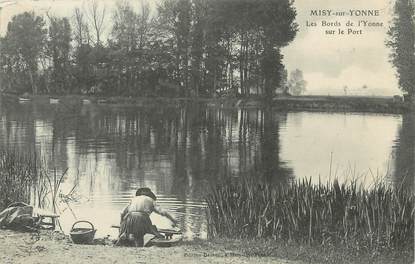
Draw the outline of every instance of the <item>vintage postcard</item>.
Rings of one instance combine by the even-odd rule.
[[[98,0],[0,0],[0,263],[9,263],[215,263],[414,263],[415,93],[415,0]]]

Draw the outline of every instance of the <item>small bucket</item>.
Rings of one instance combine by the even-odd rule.
[[[96,230],[91,222],[87,221],[78,221],[73,224],[73,225],[70,232],[70,236],[73,242],[77,244],[91,244],[93,241],[96,231]],[[75,226],[80,223],[86,223],[90,225],[92,227],[88,228],[82,227],[84,228],[75,227]]]

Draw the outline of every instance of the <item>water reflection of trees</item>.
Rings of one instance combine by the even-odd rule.
[[[288,168],[280,159],[280,127],[286,123],[287,114],[277,113],[270,110],[272,109],[267,109],[263,111],[262,126],[261,130],[262,134],[261,140],[262,144],[262,149],[261,153],[262,157],[262,164],[260,164],[259,168],[262,168],[264,177],[267,182],[280,183],[286,183],[289,179],[293,178],[292,169]]]
[[[2,109],[8,120],[19,120],[17,124],[6,123],[5,130],[0,131],[3,137],[2,144],[9,144],[10,138],[26,134],[25,138],[13,138],[14,142],[23,141],[26,146],[40,140],[36,133],[36,125],[43,121],[42,133],[48,132],[42,138],[40,144],[47,154],[54,157],[54,165],[61,168],[73,166],[89,171],[84,173],[91,177],[104,177],[94,175],[99,173],[99,164],[113,165],[111,177],[115,191],[125,190],[134,185],[152,184],[160,193],[177,195],[183,199],[187,197],[201,197],[210,184],[229,177],[252,177],[269,181],[287,181],[292,174],[291,170],[286,168],[279,158],[279,127],[286,122],[286,114],[255,109],[245,110],[238,110],[210,108],[195,103],[182,108],[122,108],[94,105],[73,107],[69,106],[35,105],[21,105],[11,104]]]
[[[401,128],[400,128],[396,150],[395,167],[395,182],[399,184],[400,186],[404,186],[414,190],[415,168],[415,112],[411,112],[403,115],[402,124]]]

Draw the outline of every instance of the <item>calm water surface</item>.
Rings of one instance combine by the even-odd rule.
[[[214,184],[227,177],[255,177],[259,180],[271,184],[288,182],[295,179],[311,178],[313,182],[325,182],[338,178],[341,182],[356,179],[367,187],[380,180],[389,184],[397,184],[405,180],[405,185],[413,185],[415,154],[414,114],[398,115],[295,112],[289,113],[254,110],[219,109],[195,105],[178,108],[145,108],[108,105],[82,105],[23,103],[2,100],[0,106],[0,146],[26,152],[37,150],[51,169],[55,168],[58,176],[68,169],[61,190],[62,194],[68,194],[72,189],[75,200],[59,205],[62,227],[67,233],[74,221],[84,219],[92,221],[98,230],[97,236],[116,235],[118,231],[109,227],[119,223],[119,213],[133,195],[138,187],[146,186],[152,188],[157,195],[159,204],[172,212],[178,218],[187,238],[206,237],[206,225],[203,198],[210,185]],[[169,221],[152,214],[153,222],[160,227],[169,227]]]

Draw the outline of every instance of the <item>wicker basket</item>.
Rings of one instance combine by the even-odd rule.
[[[78,221],[73,224],[73,225],[71,229],[70,234],[72,241],[77,244],[91,244],[93,241],[96,231],[96,230],[91,222],[87,221]],[[75,224],[76,225],[80,223],[85,223],[89,224],[92,228],[75,228]]]

